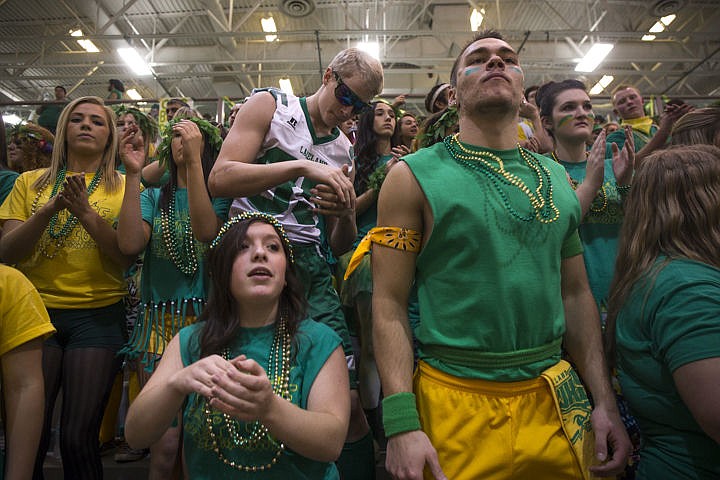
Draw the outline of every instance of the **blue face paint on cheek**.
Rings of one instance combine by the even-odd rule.
[[[480,67],[469,67],[464,71],[464,75],[467,76],[475,73],[480,70]]]
[[[509,68],[510,70],[520,74],[523,75],[523,72],[521,68],[517,66],[510,66]]]

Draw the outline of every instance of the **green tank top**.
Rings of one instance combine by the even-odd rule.
[[[542,223],[534,218],[528,197],[517,188],[488,177],[476,163],[474,168],[460,163],[452,157],[443,142],[404,158],[422,188],[433,213],[433,231],[417,258],[416,275],[420,308],[420,325],[416,332],[420,357],[436,368],[455,376],[496,381],[515,381],[533,378],[560,359],[560,345],[565,326],[560,277],[561,260],[582,253],[577,230],[581,215],[580,205],[568,182],[563,168],[547,158],[525,151],[525,155],[533,155],[549,174],[553,201],[559,212],[558,218],[550,223]],[[487,150],[501,158],[507,171],[518,177],[533,191],[538,187],[538,177],[517,149],[503,151]],[[518,219],[509,212],[528,218]]]

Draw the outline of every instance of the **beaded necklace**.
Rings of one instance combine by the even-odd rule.
[[[560,214],[552,199],[553,188],[549,171],[536,159],[528,154],[518,145],[518,150],[521,157],[535,174],[538,182],[537,188],[533,191],[517,176],[505,170],[503,159],[489,151],[470,149],[462,145],[456,134],[445,138],[443,142],[454,160],[459,164],[472,172],[477,176],[487,178],[500,196],[507,210],[514,218],[526,222],[530,222],[536,219],[542,223],[548,224],[557,220]],[[528,215],[521,215],[512,205],[503,185],[511,186],[520,190],[529,200],[532,210]],[[487,159],[495,161],[497,165],[492,163]]]
[[[590,206],[590,211],[594,213],[601,213],[606,210],[608,203],[607,191],[604,184],[602,184],[597,196],[593,200]],[[576,180],[571,178],[570,180],[573,190],[577,189],[580,183]],[[551,154],[552,158],[559,164],[560,162],[554,150]],[[588,154],[586,151],[586,158]]]
[[[182,273],[188,276],[194,275],[198,268],[198,261],[197,256],[190,218],[182,219],[177,217],[175,206],[176,187],[173,187],[169,199],[167,212],[161,209],[161,224],[162,236],[167,250],[173,262]],[[182,231],[179,235],[175,227],[176,221],[180,222],[182,227]]]
[[[51,218],[46,230],[50,238],[54,241],[55,249],[53,253],[48,252],[46,242],[40,242],[40,250],[43,255],[50,259],[54,258],[66,241],[67,237],[77,224],[79,219],[70,212],[65,222],[59,230],[56,230],[59,216],[59,212],[55,212]],[[50,195],[49,200],[56,196],[60,191],[62,185],[66,177],[66,166],[62,166],[56,178]],[[87,188],[88,199],[97,188],[102,177],[102,167],[98,167],[90,183]],[[31,207],[31,214],[35,214],[38,208],[39,202],[43,192],[50,182],[46,182],[43,186],[39,188]]]
[[[278,442],[270,436],[267,427],[257,420],[248,425],[251,432],[247,435],[240,434],[238,422],[226,413],[222,414],[225,426],[231,437],[233,444],[238,448],[244,450],[275,450],[273,457],[268,463],[260,465],[247,465],[228,459],[220,449],[214,429],[209,404],[206,400],[204,410],[205,414],[213,449],[218,457],[224,464],[240,471],[249,472],[263,471],[271,468],[276,464],[285,448],[284,443]],[[287,328],[287,317],[283,311],[276,326],[270,353],[268,366],[269,368],[268,377],[272,386],[273,394],[290,401],[292,397],[289,390],[291,338]],[[230,360],[230,352],[227,347],[222,353],[223,359]]]

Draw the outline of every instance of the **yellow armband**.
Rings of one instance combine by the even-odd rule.
[[[393,248],[413,252],[419,252],[422,237],[421,233],[406,228],[398,227],[375,227],[368,232],[362,240],[352,255],[344,276],[345,281],[361,262],[364,255],[371,250],[372,243],[376,243]]]

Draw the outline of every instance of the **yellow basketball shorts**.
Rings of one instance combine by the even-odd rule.
[[[519,382],[495,382],[454,377],[438,370],[421,361],[415,375],[414,386],[422,427],[437,450],[441,467],[448,478],[455,480],[521,479],[544,480],[584,479],[586,468],[581,467],[583,450],[590,438],[589,431],[589,403],[573,410],[563,405],[547,376]],[[560,362],[552,373],[564,378],[568,369],[577,377],[566,362]],[[575,426],[564,426],[561,417],[567,417]],[[426,468],[425,479],[433,477]]]

